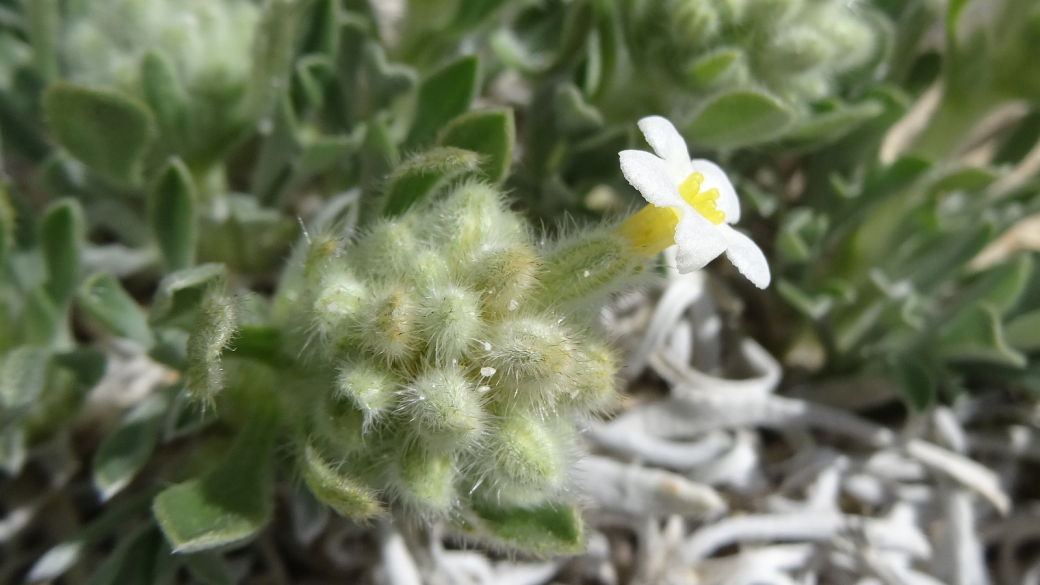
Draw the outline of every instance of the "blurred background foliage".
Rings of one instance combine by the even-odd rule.
[[[106,345],[122,338],[177,371],[210,371],[216,360],[277,364],[286,299],[273,293],[307,266],[308,240],[363,230],[387,201],[414,202],[470,176],[503,185],[516,208],[552,234],[562,225],[600,222],[635,208],[641,200],[620,176],[617,151],[642,145],[634,122],[644,115],[664,114],[683,132],[695,157],[713,158],[728,170],[748,210],[742,226],[767,250],[776,285],[757,292],[720,263],[710,270],[743,298],[746,329],[786,362],[788,384],[825,388],[877,379],[915,411],[994,384],[1031,401],[1040,389],[1040,271],[1036,270],[1040,228],[1040,6],[1034,0],[541,0],[413,0],[404,4],[358,0],[0,0],[0,130],[4,191],[0,207],[0,406],[0,468],[15,478],[38,447],[87,421],[82,403],[105,371]],[[226,365],[232,381],[215,411],[186,399],[183,377],[84,434],[94,442],[78,448],[104,501],[133,485],[133,491],[75,537],[32,569],[39,579],[62,574],[119,519],[147,506],[157,486],[205,471],[244,424],[233,452],[269,483],[271,444],[247,438],[264,435],[263,397],[272,383]],[[101,566],[112,582],[137,567],[131,550],[169,550],[148,523]],[[212,547],[253,532],[270,518],[270,502],[257,500],[241,513],[234,533]],[[187,555],[193,572],[213,559]]]

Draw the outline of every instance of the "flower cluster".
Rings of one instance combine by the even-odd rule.
[[[613,403],[616,360],[611,350],[577,316],[546,301],[547,256],[534,246],[523,222],[504,207],[501,194],[489,185],[469,181],[441,201],[417,207],[396,218],[380,220],[339,255],[330,256],[316,273],[309,313],[326,368],[336,372],[334,381],[313,401],[311,450],[377,498],[377,492],[426,516],[464,513],[471,505],[501,508],[538,506],[559,497],[565,488],[574,435],[574,416],[600,411]],[[334,504],[321,474],[304,473],[314,492]],[[356,515],[374,512],[380,507],[372,500],[347,512]]]

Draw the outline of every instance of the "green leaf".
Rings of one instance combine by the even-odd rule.
[[[936,382],[930,371],[917,360],[909,358],[900,357],[892,360],[893,372],[907,402],[916,412],[923,412],[934,402],[936,391]]]
[[[163,540],[161,535],[154,525],[149,523],[123,538],[87,582],[87,585],[153,585],[166,581],[175,568],[171,558],[169,548]]]
[[[174,157],[170,159],[159,175],[149,194],[148,205],[148,215],[152,231],[169,269],[174,271],[186,268],[193,264],[195,251],[195,203],[196,197],[194,184],[191,173],[179,158]]]
[[[74,290],[79,273],[81,248],[83,237],[83,211],[78,202],[70,199],[64,199],[51,206],[45,213],[39,224],[38,231],[38,239],[47,274],[45,287],[56,307],[63,307]]]
[[[133,340],[146,350],[150,349],[154,344],[154,338],[144,312],[123,288],[117,279],[106,273],[96,273],[87,279],[82,286],[77,298],[78,304],[84,312],[103,326],[109,331],[117,336]]]
[[[8,353],[0,364],[0,403],[3,407],[2,417],[6,425],[10,417],[16,416],[35,403],[42,392],[46,378],[47,365],[51,355],[47,350],[29,346],[21,346]]]
[[[375,491],[338,472],[321,457],[313,447],[306,445],[302,459],[302,475],[307,486],[317,499],[330,506],[340,514],[347,517],[357,519],[369,518],[380,514],[383,510]]]
[[[412,145],[430,141],[442,126],[467,110],[477,91],[478,71],[479,60],[475,55],[462,57],[434,73],[422,83],[419,89],[414,121],[407,142]]]
[[[162,279],[155,294],[149,319],[153,325],[164,325],[184,318],[190,326],[190,318],[196,308],[200,303],[204,293],[211,286],[225,282],[227,277],[227,271],[225,265],[212,263],[201,265],[171,273]]]
[[[242,542],[254,536],[269,521],[272,509],[272,481],[271,458],[278,421],[277,410],[270,404],[261,402],[225,458],[217,466],[200,478],[167,488],[154,499],[153,511],[161,528],[176,553],[192,553]]]
[[[22,316],[24,341],[29,344],[44,346],[52,343],[56,338],[62,323],[59,317],[65,313],[60,312],[43,286],[31,290],[26,297]]]
[[[500,508],[490,503],[481,503],[473,502],[473,508],[492,537],[512,547],[532,552],[557,555],[576,554],[584,550],[584,528],[580,512],[570,505],[561,503],[548,503],[536,508]]]
[[[442,129],[437,142],[441,146],[455,147],[484,155],[479,167],[488,180],[494,183],[502,183],[508,176],[512,160],[515,137],[515,123],[512,108],[494,108],[485,110],[470,112],[458,116]]]
[[[992,169],[985,167],[964,167],[947,172],[932,183],[928,188],[929,196],[954,191],[961,191],[974,192],[983,189],[998,179],[999,175]]]
[[[110,504],[105,507],[101,516],[92,521],[72,538],[52,547],[38,559],[30,569],[25,580],[30,583],[56,580],[78,562],[85,547],[96,542],[113,531],[148,505],[151,501],[154,494],[154,490],[147,490],[120,503]]]
[[[869,100],[861,103],[850,105],[843,105],[833,110],[813,115],[806,120],[797,124],[788,132],[784,136],[784,141],[800,144],[815,144],[831,142],[843,137],[870,120],[879,116],[885,112],[884,106],[877,101]]]
[[[25,431],[24,426],[11,426],[0,431],[0,470],[12,478],[19,475],[27,459],[27,449]]]
[[[146,52],[142,60],[141,84],[145,100],[155,116],[157,124],[163,135],[177,145],[183,148],[188,139],[187,135],[190,130],[187,126],[188,97],[183,85],[177,76],[174,66],[166,56],[154,50]]]
[[[1040,349],[1040,310],[1036,310],[1016,317],[1007,324],[1005,330],[1005,337],[1008,344],[1021,351],[1030,352],[1034,352]]]
[[[106,371],[107,361],[105,353],[95,349],[82,347],[67,352],[55,354],[54,359],[57,364],[72,372],[80,384],[87,388],[93,388],[101,379]]]
[[[212,552],[200,552],[183,556],[184,563],[193,577],[204,585],[234,585],[235,581],[232,577],[225,563],[219,554]]]
[[[691,121],[685,127],[685,131],[695,142],[712,147],[739,147],[768,141],[777,138],[790,126],[794,119],[794,113],[780,100],[763,92],[748,90],[741,90],[724,93],[713,98],[698,110]]]
[[[979,303],[967,309],[952,319],[950,323],[941,328],[938,337],[938,347],[940,354],[949,360],[988,363],[1022,369],[1028,362],[1026,357],[1008,345],[1005,338],[998,311],[992,306],[986,303]]]
[[[253,67],[249,92],[250,109],[254,118],[264,118],[273,109],[289,85],[291,73],[290,67],[295,49],[297,35],[300,28],[300,21],[310,3],[298,0],[266,0],[256,32],[252,58]]]
[[[806,293],[789,281],[782,279],[777,284],[777,293],[793,307],[808,318],[815,320],[822,319],[831,309],[833,305],[833,299],[825,294],[813,297]]]
[[[142,160],[154,133],[152,117],[146,106],[120,93],[78,85],[58,80],[48,88],[43,96],[42,107],[48,127],[57,141],[76,158],[105,178],[120,185],[136,185],[140,179]]]
[[[9,197],[6,185],[0,182],[0,266],[4,266],[8,254],[13,251],[16,244],[17,220],[17,216],[16,211]]]
[[[587,102],[579,89],[573,83],[565,83],[557,87],[554,97],[554,119],[563,134],[576,137],[588,134],[603,127],[604,121],[602,114],[593,106]]]
[[[168,392],[160,392],[147,397],[124,415],[118,426],[102,443],[96,452],[93,461],[93,480],[102,500],[106,501],[126,487],[150,458],[158,439],[160,425],[170,403]]]
[[[722,79],[745,56],[740,48],[722,48],[713,51],[695,60],[686,71],[686,79],[693,85],[697,87],[707,87]]]
[[[35,0],[24,4],[28,36],[31,44],[36,68],[42,80],[45,84],[50,82],[58,76],[58,61],[59,33],[61,26],[58,0]]]
[[[479,172],[481,160],[479,155],[469,151],[451,147],[438,147],[415,155],[396,169],[387,180],[385,201],[383,207],[383,216],[392,217],[402,214],[415,203],[428,197],[450,182]]]
[[[395,99],[413,90],[418,84],[418,75],[412,68],[402,64],[389,62],[381,45],[371,41],[365,44],[365,62],[370,81],[373,103],[379,109],[390,107]]]

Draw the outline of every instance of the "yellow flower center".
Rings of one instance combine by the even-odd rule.
[[[679,185],[678,189],[681,197],[699,213],[715,225],[721,224],[725,218],[725,213],[717,209],[716,202],[721,195],[716,187],[702,192],[700,188],[705,178],[701,173],[693,172]]]
[[[648,205],[617,227],[617,233],[629,241],[634,252],[643,257],[650,258],[675,243],[674,238],[680,215],[676,208],[662,208],[652,205]],[[716,187],[704,192],[699,190],[705,179],[701,173],[693,172],[678,187],[680,196],[695,210],[715,225],[722,224],[726,215],[715,206],[720,195]]]

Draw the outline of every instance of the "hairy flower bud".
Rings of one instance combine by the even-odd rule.
[[[416,352],[419,342],[419,319],[421,314],[414,290],[404,285],[398,284],[375,294],[370,301],[363,305],[360,326],[360,340],[363,348],[388,362],[401,361]]]
[[[479,297],[474,293],[464,288],[452,285],[435,287],[420,303],[420,330],[426,344],[426,355],[429,360],[440,365],[450,365],[453,360],[458,361],[470,346],[484,334],[484,323],[480,316]]]
[[[422,373],[403,390],[401,396],[401,414],[408,421],[409,431],[429,449],[446,450],[478,440],[485,430],[487,414],[481,405],[479,395],[474,385],[455,368],[431,368]]]
[[[334,340],[348,335],[349,331],[357,326],[361,315],[361,310],[368,296],[368,292],[363,284],[349,271],[336,271],[322,279],[320,292],[314,303],[314,315],[319,332],[329,340]]]
[[[396,406],[396,396],[399,384],[391,372],[384,368],[369,361],[355,361],[342,366],[337,382],[336,397],[351,401],[363,415],[363,430],[367,431],[375,423],[384,419],[390,415]]]
[[[439,453],[432,453],[418,444],[413,444],[401,452],[395,465],[395,475],[392,486],[393,494],[406,505],[424,514],[443,514],[449,511],[457,500],[454,484],[456,473],[450,456]]]

